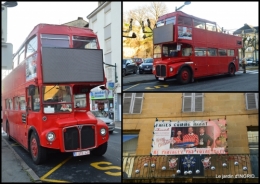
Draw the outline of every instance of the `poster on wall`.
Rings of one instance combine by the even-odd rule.
[[[168,155],[201,154],[227,154],[227,141],[226,120],[213,120],[211,121],[173,121],[175,122],[167,121],[156,121],[154,127],[151,154],[154,155]]]
[[[36,64],[37,54],[35,54],[26,59],[26,81],[30,80],[36,77],[37,76],[36,69],[37,65]]]
[[[178,38],[181,39],[185,39],[192,40],[192,28],[185,27],[179,26],[178,27]]]

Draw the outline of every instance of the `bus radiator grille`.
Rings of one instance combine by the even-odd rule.
[[[160,76],[165,77],[166,75],[166,66],[164,65],[157,65],[156,68],[156,76]]]
[[[77,127],[69,127],[71,128],[66,128],[66,131],[64,133],[64,138],[65,150],[77,150],[79,147],[79,132]]]
[[[84,149],[92,147],[96,146],[95,145],[95,129],[92,128],[92,126],[83,126],[81,132],[81,148]]]
[[[95,146],[95,128],[94,128],[91,126],[77,126],[73,127],[70,127],[65,129],[64,134],[64,140],[65,150],[70,151],[74,150],[85,149],[90,148]],[[80,141],[81,142],[81,146],[78,145],[80,145]],[[80,140],[81,138],[81,141]]]

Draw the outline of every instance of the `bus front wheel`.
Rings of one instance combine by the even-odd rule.
[[[105,154],[107,150],[107,142],[103,144],[91,151],[92,154],[94,155],[101,156]]]
[[[36,132],[32,132],[30,139],[30,151],[33,162],[37,165],[38,165],[42,163],[46,160],[46,148],[45,148],[41,146],[40,147],[40,142],[38,136]]]
[[[234,76],[235,74],[235,68],[234,64],[230,64],[229,67],[228,71],[229,75],[230,76]]]
[[[177,76],[177,81],[181,84],[186,84],[190,82],[191,76],[190,70],[186,67],[184,69],[183,67]]]

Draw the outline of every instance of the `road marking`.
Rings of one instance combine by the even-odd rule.
[[[64,183],[62,182],[70,183],[69,181],[61,180],[46,179],[46,178],[58,169],[70,159],[73,157],[71,156],[65,160],[52,169],[39,179],[43,180],[42,181],[52,182],[59,183]]]
[[[21,145],[17,143],[13,143],[13,144],[10,145],[12,146],[19,146]]]
[[[113,176],[121,176],[121,171],[121,167],[117,166],[98,166],[101,164],[111,165],[113,164],[109,162],[105,162],[104,161],[100,162],[97,162],[89,164],[99,170],[106,170],[115,169],[120,170],[120,172],[109,172],[111,171],[104,172],[107,174]]]
[[[114,131],[112,132],[114,133],[118,133],[120,132]]]
[[[130,87],[122,91],[125,91],[134,87],[140,84],[136,84],[136,85]]]
[[[147,89],[158,89],[162,87],[166,88],[170,86],[168,85],[156,85],[158,86],[148,87],[144,88]]]

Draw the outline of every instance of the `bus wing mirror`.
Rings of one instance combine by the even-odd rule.
[[[35,95],[35,85],[29,85],[29,95],[31,96]]]

